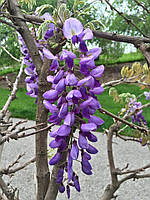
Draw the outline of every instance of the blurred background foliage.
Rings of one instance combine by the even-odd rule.
[[[76,0],[77,4],[77,8],[79,12],[75,13],[81,14],[78,16],[84,25],[92,21],[95,23],[89,25],[92,27],[96,29],[96,30],[105,31],[121,34],[136,36],[142,36],[142,34],[138,31],[131,24],[126,22],[117,12],[111,9],[109,5],[105,1],[85,0],[79,1],[81,0]],[[149,35],[150,29],[150,14],[144,9],[140,6],[134,1],[128,0],[114,0],[116,1],[111,1],[113,6],[123,13],[128,19],[133,21],[144,33],[145,35]],[[90,43],[90,47],[94,47],[97,46],[102,47],[102,55],[104,55],[106,60],[108,60],[115,57],[117,59],[125,53],[123,52],[133,51],[133,46],[129,47],[125,44],[115,42],[103,39],[98,39],[94,38]],[[18,58],[21,56],[19,49],[19,45],[17,39],[17,34],[10,27],[6,25],[1,23],[0,26],[0,45],[3,46],[12,53],[12,55]],[[24,12],[32,14],[36,8],[44,4],[49,4],[56,8],[57,6],[57,0],[20,0],[20,3]],[[10,58],[10,56],[0,48],[0,66],[6,66],[15,65],[15,61]],[[72,8],[74,4],[74,0],[68,0],[67,6],[74,16]],[[146,8],[150,8],[150,1],[144,0],[138,0]],[[52,7],[44,11],[52,13]],[[126,49],[129,48],[129,50]]]

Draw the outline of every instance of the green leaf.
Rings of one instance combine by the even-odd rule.
[[[28,8],[32,9],[35,4],[36,6],[36,0],[18,0],[21,2],[27,4]]]
[[[44,4],[46,5],[43,5],[39,7],[36,8],[35,12],[39,14],[40,16],[44,10],[48,8],[53,8],[53,6],[48,4]]]
[[[63,3],[63,5],[62,3],[58,10],[58,15],[60,19],[61,17],[61,19],[63,23],[65,21],[64,17],[64,13],[66,10],[67,9],[66,4]]]

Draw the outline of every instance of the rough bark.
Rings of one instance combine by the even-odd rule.
[[[42,61],[37,47],[36,46],[32,36],[27,25],[25,21],[25,19],[22,13],[19,5],[17,1],[15,0],[8,0],[8,9],[9,13],[13,16],[15,16],[15,18],[11,18],[12,22],[18,27],[18,31],[21,35],[22,36],[27,47],[29,51],[33,62],[39,74],[42,65]]]
[[[37,192],[36,196],[37,200],[40,200],[44,199],[49,183],[49,178],[50,180],[49,173],[48,163],[47,156],[47,130],[41,133],[36,135],[36,166],[37,186]],[[45,61],[42,68],[39,78],[39,85],[38,100],[36,118],[36,123],[37,125],[43,123],[45,124],[42,126],[40,126],[36,129],[38,130],[47,126],[48,112],[48,110],[44,107],[43,102],[43,93],[48,90],[49,90],[47,81],[46,79],[49,72],[49,62],[47,61]]]
[[[111,200],[114,196],[114,194],[119,187],[120,185],[118,180],[117,173],[115,173],[116,168],[115,167],[113,151],[112,144],[112,140],[114,132],[117,131],[118,126],[117,125],[116,123],[112,125],[109,129],[107,136],[107,150],[109,165],[110,172],[111,178],[111,184],[107,186],[103,194],[100,198],[100,200]]]

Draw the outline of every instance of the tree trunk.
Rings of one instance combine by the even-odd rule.
[[[36,135],[36,166],[37,186],[37,200],[43,200],[46,194],[49,183],[50,178],[49,173],[48,163],[47,154],[47,130],[41,133]],[[41,126],[38,126],[37,130],[43,128],[47,126],[48,114],[48,110],[44,107],[43,102],[43,93],[50,89],[50,87],[48,83],[46,78],[47,78],[49,71],[49,65],[50,63],[46,60],[43,65],[39,78],[39,82],[38,101],[36,117],[36,123],[37,125],[43,123],[45,124]]]

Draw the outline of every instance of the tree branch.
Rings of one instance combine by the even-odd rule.
[[[38,75],[39,74],[42,67],[43,62],[41,58],[37,47],[30,32],[26,23],[24,20],[25,19],[23,14],[21,12],[20,7],[17,1],[18,0],[8,0],[8,10],[11,16],[17,16],[14,18],[12,17],[11,19],[13,23],[19,27],[18,31],[21,35],[29,51],[33,62],[37,70]],[[19,18],[16,18],[17,17]]]
[[[93,33],[96,38],[102,38],[115,41],[118,42],[123,42],[132,44],[136,46],[137,44],[141,44],[142,42],[145,43],[150,43],[150,39],[145,37],[128,36],[122,35],[116,34],[118,33],[102,32],[97,30],[93,30]]]
[[[20,60],[15,57],[4,47],[0,45],[0,49],[1,47],[11,58],[20,63],[22,61]]]
[[[141,3],[137,0],[134,0],[137,4],[143,8],[149,15],[150,13],[150,11]]]
[[[139,29],[137,25],[130,19],[129,19],[125,16],[123,14],[123,13],[116,9],[108,0],[104,0],[110,7],[111,9],[116,11],[122,18],[124,18],[124,20],[128,23],[126,24],[130,24],[136,28],[136,30],[137,30],[145,37],[147,37],[143,31]]]
[[[10,167],[9,167],[6,169],[4,169],[0,170],[0,174],[3,174],[8,175],[13,174],[17,172],[18,172],[18,171],[23,169],[32,163],[33,163],[37,160],[36,159],[35,157],[31,159],[25,163],[20,166],[15,168],[16,169],[10,169]]]
[[[18,30],[18,27],[4,20],[0,19],[0,23],[3,23],[15,29],[16,30]]]
[[[4,117],[11,103],[14,99],[15,98],[18,87],[18,84],[22,74],[23,70],[23,64],[24,66],[23,62],[23,60],[21,64],[20,70],[17,76],[14,84],[13,89],[10,96],[9,97],[7,101],[4,106],[0,112],[0,120]]]
[[[0,145],[7,141],[9,141],[9,139],[13,139],[18,140],[16,139],[28,137],[42,132],[45,131],[49,130],[53,125],[54,127],[54,124],[52,124],[48,126],[38,130],[31,133],[25,134],[26,133],[22,131],[25,131],[24,128],[18,131],[7,135],[2,138],[0,142]],[[23,132],[21,135],[17,135],[22,132]],[[27,131],[29,129],[28,127]],[[36,128],[38,127],[37,125]],[[40,125],[41,127],[41,124]]]

